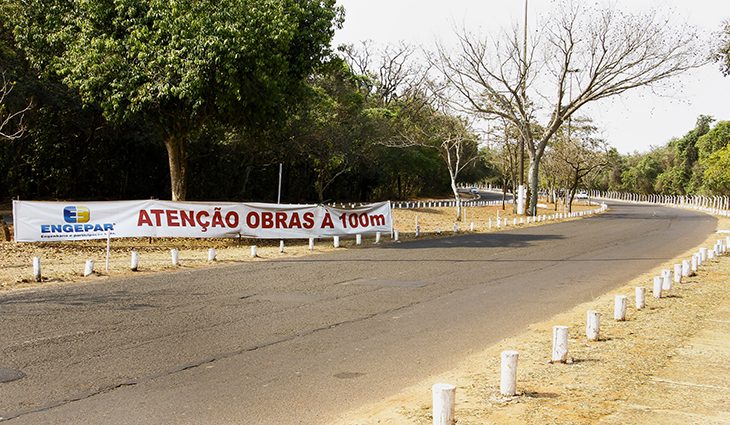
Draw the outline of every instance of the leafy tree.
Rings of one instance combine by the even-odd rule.
[[[167,150],[170,172],[172,200],[186,199],[187,152],[186,145],[195,132],[214,122],[235,122],[245,127],[271,126],[284,118],[287,101],[301,93],[304,80],[326,55],[335,27],[340,23],[341,12],[333,0],[214,0],[151,1],[113,0],[94,2],[67,2],[59,0],[9,0],[0,11],[6,22],[12,22],[15,38],[35,66],[62,77],[64,83],[78,91],[85,103],[100,105],[107,118],[119,121],[140,116],[154,125]]]
[[[647,194],[654,193],[654,187],[655,181],[661,170],[659,162],[651,155],[644,155],[639,157],[635,165],[623,172],[621,177],[623,184],[625,190],[636,193]]]
[[[697,140],[696,144],[698,151],[699,160],[703,160],[711,155],[715,152],[722,149],[730,143],[730,121],[719,121],[714,127],[700,136]]]
[[[710,193],[722,195],[730,195],[730,145],[725,147],[712,153],[705,161],[704,178],[703,185]]]

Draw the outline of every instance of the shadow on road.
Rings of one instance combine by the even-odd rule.
[[[566,239],[561,235],[516,234],[512,233],[491,233],[489,234],[473,234],[416,241],[409,241],[404,243],[383,245],[382,249],[396,249],[400,250],[436,248],[477,248],[481,247],[490,248],[516,248],[529,246],[531,243],[541,241]]]

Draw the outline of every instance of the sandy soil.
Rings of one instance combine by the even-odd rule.
[[[175,248],[179,249],[180,268],[195,268],[252,261],[257,261],[296,256],[312,255],[333,250],[331,240],[318,240],[312,253],[308,248],[308,240],[286,240],[285,253],[279,253],[279,240],[229,239],[201,239],[129,238],[112,240],[108,273],[105,266],[106,256],[106,240],[44,243],[28,243],[0,242],[0,291],[50,285],[87,282],[114,276],[160,272],[176,269],[171,263],[170,249]],[[426,208],[411,210],[393,209],[395,229],[399,229],[400,240],[414,239],[416,214],[421,228],[421,238],[453,235],[455,208]],[[491,231],[496,231],[496,218],[507,219],[510,229],[513,216],[509,203],[505,212],[499,207],[468,207],[465,214],[466,220],[459,224],[460,232],[469,231],[470,223],[475,222],[475,232],[487,232],[489,218],[494,222]],[[35,255],[41,258],[43,280],[39,283],[33,281],[32,259]],[[130,271],[130,253],[133,249],[140,253],[140,264],[138,273]],[[82,276],[86,259],[95,260],[95,275],[86,278]],[[217,260],[214,265],[207,261],[207,248],[216,248]],[[341,240],[342,249],[355,248],[355,237]],[[363,245],[373,244],[375,235],[363,236]],[[258,258],[250,258],[250,245],[257,245]],[[595,209],[595,206],[575,205],[574,211]],[[538,214],[553,214],[554,209],[539,209]],[[389,236],[383,234],[382,243],[392,243]]]
[[[458,425],[519,423],[534,424],[591,424],[611,417],[610,423],[633,423],[641,414],[646,420],[646,410],[636,409],[617,418],[609,415],[639,400],[664,399],[663,409],[683,408],[702,398],[702,391],[689,387],[671,401],[665,397],[666,386],[655,385],[656,374],[669,365],[673,358],[682,354],[682,348],[718,310],[721,305],[730,302],[730,258],[722,257],[705,262],[697,275],[674,287],[668,297],[657,300],[650,296],[652,278],[662,270],[689,257],[697,250],[692,250],[663,265],[640,276],[618,289],[533,326],[521,334],[498,343],[454,366],[449,372],[433,376],[389,399],[345,414],[335,424],[431,424],[431,386],[439,381],[457,385],[456,419]],[[504,398],[499,396],[499,353],[507,349],[519,350],[518,381],[518,397]],[[569,364],[549,364],[552,325],[566,325],[570,327],[569,356],[572,360]],[[601,341],[588,342],[585,337],[585,319],[587,309],[601,312]],[[629,307],[626,322],[613,321],[613,298],[619,294],[629,295]],[[639,311],[634,308],[634,289],[637,285],[647,287],[647,307]],[[718,228],[730,229],[730,219],[719,218]],[[702,246],[712,247],[720,235],[711,235]],[[704,423],[701,418],[695,417],[689,423]],[[656,423],[650,417],[645,423]]]

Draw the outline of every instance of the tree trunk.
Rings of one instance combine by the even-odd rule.
[[[171,184],[171,199],[174,201],[182,201],[186,200],[186,184],[187,160],[185,150],[185,141],[182,137],[176,136],[170,136],[165,139],[165,145],[168,155]]]
[[[568,213],[572,213],[572,203],[574,199],[578,184],[580,180],[579,171],[576,170],[573,181],[572,186],[570,190],[570,196],[568,202]]]
[[[528,176],[528,182],[530,189],[529,215],[533,216],[537,216],[538,189],[538,178],[539,174],[538,165],[538,160],[531,158],[529,167]]]
[[[503,180],[502,201],[502,210],[505,210],[506,206],[506,201],[507,183],[507,179]]]
[[[461,221],[461,207],[460,196],[458,192],[458,189],[456,185],[455,179],[451,178],[451,185],[452,191],[454,195],[456,203],[456,221],[459,222]]]

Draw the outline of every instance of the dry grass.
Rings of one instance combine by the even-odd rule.
[[[446,374],[431,377],[388,400],[347,413],[337,424],[431,424],[430,386],[437,382],[447,382],[457,385],[456,417],[458,425],[515,423],[538,424],[592,424],[614,411],[641,390],[643,395],[662,390],[651,384],[650,377],[667,364],[686,340],[700,329],[704,319],[711,315],[730,294],[727,282],[730,277],[730,258],[722,257],[705,262],[697,275],[674,287],[669,297],[656,300],[650,296],[651,280],[660,270],[689,257],[696,250],[691,250],[633,280],[617,290],[532,326],[522,334],[505,340],[468,359]],[[518,397],[507,399],[499,398],[499,353],[507,349],[517,349],[520,354],[518,370]],[[549,364],[552,326],[557,324],[570,326],[569,356],[574,359],[573,364]],[[602,313],[602,341],[586,342],[584,331],[586,310],[596,310]],[[613,321],[613,297],[617,294],[628,294],[630,301],[626,322]],[[647,287],[647,307],[639,312],[632,306],[635,286]],[[688,396],[683,402],[702,396],[697,390],[687,389]],[[720,217],[718,228],[729,228],[730,220]],[[718,236],[712,234],[703,245],[712,247]]]

